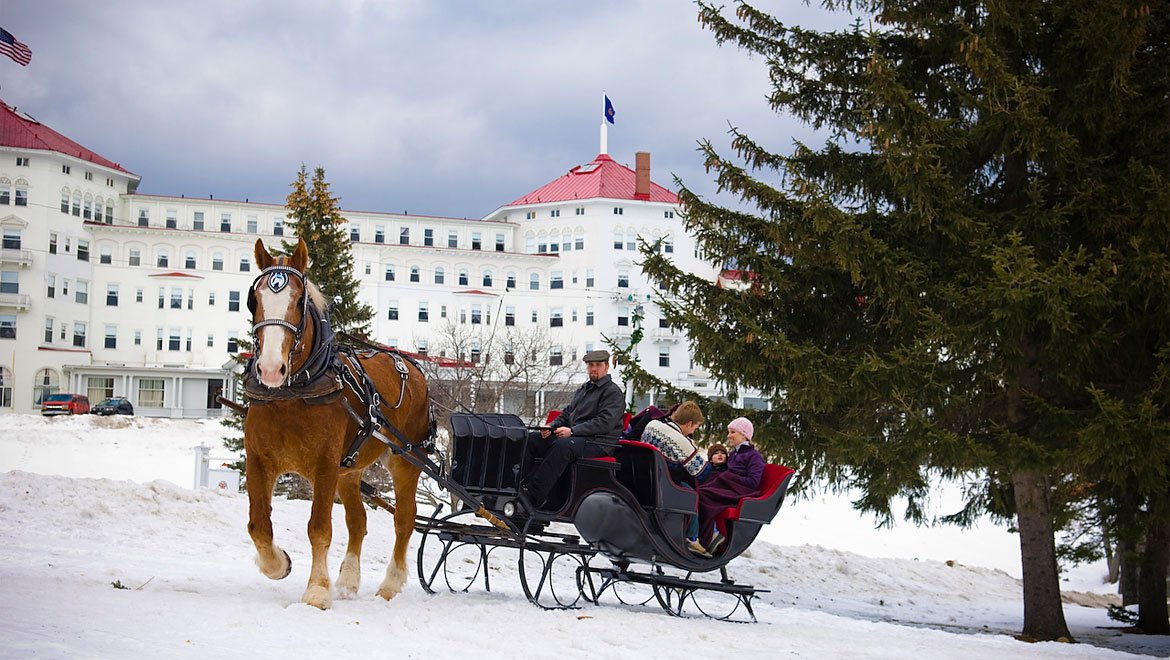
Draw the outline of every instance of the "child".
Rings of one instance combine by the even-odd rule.
[[[724,445],[716,443],[710,446],[707,453],[709,463],[713,472],[720,472],[727,469],[727,460],[728,452]]]

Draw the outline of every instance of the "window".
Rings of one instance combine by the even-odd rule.
[[[231,223],[232,219],[230,213],[222,213],[221,216],[220,231],[224,233],[231,233]]]
[[[537,254],[544,254],[548,253],[547,238],[545,234],[541,233],[538,237],[537,242]]]
[[[105,325],[104,348],[111,349],[117,349],[117,326],[113,325]]]
[[[73,346],[84,348],[86,345],[86,335],[87,327],[85,323],[79,322],[75,322],[74,325]]]
[[[613,214],[616,215],[623,215],[624,211],[623,207],[614,207],[613,210]]]
[[[396,301],[391,301],[388,305],[388,320],[397,321],[399,318],[398,302]]]
[[[669,219],[675,218],[674,217],[674,211],[671,211],[667,210],[669,211],[664,211],[664,218]]]
[[[410,282],[415,283],[420,282],[420,270],[418,266],[410,266]]]
[[[276,236],[283,236],[284,232],[284,223],[283,218],[274,218],[273,223],[273,234]]]
[[[533,273],[530,277],[530,290],[539,290],[540,286],[540,277],[538,273]]]
[[[45,318],[44,335],[44,343],[53,343],[53,338],[54,320],[51,318]]]
[[[135,330],[133,334],[133,342],[135,346],[142,346],[142,330]]]
[[[47,288],[46,292],[48,298],[55,298],[56,288],[56,276],[52,274],[48,274],[46,277],[46,282]]]
[[[447,243],[449,248],[458,248],[458,232],[455,230],[448,230],[448,241]]]
[[[482,306],[479,304],[472,304],[471,307],[471,324],[482,324]]]
[[[49,254],[57,254],[57,242],[58,238],[56,233],[50,233],[49,242]]]
[[[141,265],[141,253],[140,249],[136,248],[131,248],[129,251],[128,265],[136,267]]]
[[[360,229],[359,225],[355,223],[351,223],[349,229],[349,237],[351,242],[360,242]]]
[[[102,264],[112,264],[112,248],[107,245],[103,245],[99,251],[99,262]]]
[[[0,271],[0,293],[15,294],[19,293],[19,271]]]
[[[424,231],[424,245],[429,247],[434,246],[434,228],[425,228]]]
[[[550,211],[550,217],[553,218],[560,217],[560,210],[558,209],[554,209]]]
[[[177,210],[171,209],[166,209],[166,216],[165,225],[167,229],[177,229]]]
[[[20,166],[27,167],[29,166],[29,158],[25,157],[16,157],[16,166]]]
[[[576,323],[578,319],[577,308],[573,307],[571,311],[571,321],[575,323]]]
[[[158,309],[165,309],[166,291],[165,287],[159,287],[158,304]]]
[[[239,272],[250,272],[250,259],[247,257],[241,257],[239,265]]]
[[[535,235],[531,233],[527,233],[525,237],[525,252],[528,254],[534,254],[536,250]]]
[[[441,305],[440,308],[440,318],[447,318],[447,306],[445,305]]]
[[[505,308],[505,326],[515,326],[515,306],[509,306]]]
[[[214,334],[210,333],[207,336],[206,345],[209,349],[214,347]]]
[[[387,264],[385,270],[384,277],[385,281],[395,281],[395,272],[393,264]]]
[[[181,340],[180,331],[177,329],[171,329],[169,336],[168,346],[168,350],[173,351],[177,351],[181,350]]]
[[[497,233],[495,236],[495,251],[500,252],[505,252],[505,234],[501,233]]]
[[[493,286],[493,273],[489,270],[483,272],[482,279],[482,286],[489,288]]]
[[[560,233],[554,231],[550,236],[549,240],[549,244],[548,248],[551,253],[556,253],[560,251]]]
[[[506,278],[506,287],[510,289],[515,289],[517,286],[517,276],[515,272],[508,272]]]
[[[419,338],[421,339],[416,339],[416,351],[421,355],[426,356],[428,349],[428,343],[426,339]]]
[[[658,327],[664,329],[669,329],[669,324],[666,318],[664,316],[659,318],[658,323]]]
[[[418,307],[418,322],[429,322],[429,303],[424,301],[420,301]]]
[[[6,182],[0,186],[0,204],[7,205],[11,204],[11,186]],[[62,212],[64,213],[68,213],[68,206],[69,194],[68,189],[62,192],[63,199]]]
[[[142,287],[136,287],[136,303],[142,303],[144,299],[144,291]]]
[[[165,379],[152,379],[142,378],[138,384],[138,406],[142,408],[163,408],[165,399]]]
[[[594,326],[594,307],[591,305],[586,307],[585,316],[585,324],[588,326]]]
[[[662,248],[665,253],[673,253],[674,251],[673,241],[672,237],[668,236],[663,239]]]
[[[205,227],[205,216],[203,211],[195,211],[193,214],[193,230],[198,231],[203,231]]]
[[[140,208],[138,212],[138,223],[137,223],[139,227],[145,227],[149,226],[149,210],[144,208]]]
[[[550,312],[550,316],[549,327],[563,327],[563,314],[561,308],[553,308]]]
[[[572,234],[567,229],[562,235],[562,252],[570,251],[573,249],[572,240]]]
[[[618,308],[617,313],[617,325],[629,327],[629,307],[623,306]]]
[[[444,268],[440,266],[435,268],[434,277],[434,284],[444,284],[445,278],[445,272]]]
[[[185,345],[185,351],[190,352],[192,351],[192,341],[193,339],[192,334],[192,330],[188,329],[187,333]]]
[[[550,366],[559,366],[563,364],[563,354],[561,346],[553,346],[550,348],[549,363]]]
[[[89,261],[89,240],[79,239],[78,242],[76,256],[78,261]]]
[[[258,217],[253,215],[246,217],[246,229],[247,233],[252,234],[258,234]]]
[[[538,311],[534,309],[531,314],[531,323],[538,323]]]
[[[93,205],[94,217],[95,221],[99,222],[103,222],[103,203],[101,198],[97,198]],[[88,205],[87,209],[88,212]]]
[[[619,269],[617,277],[617,288],[629,288],[629,269]]]
[[[0,339],[16,339],[16,316],[9,314],[0,314]]]
[[[14,202],[15,206],[27,206],[28,197],[27,186],[22,185],[18,182],[15,188],[15,200]]]
[[[238,339],[237,331],[229,331],[227,343],[227,352],[231,354],[235,354],[239,352]]]
[[[530,211],[525,213],[525,219],[535,219],[536,215],[536,211]]]
[[[383,225],[376,225],[375,227],[374,242],[377,244],[385,244],[385,229]]]
[[[21,249],[21,232],[17,229],[3,229],[3,240],[2,245],[3,249]]]
[[[234,312],[238,312],[240,309],[240,291],[229,291],[229,303],[228,311]]]
[[[52,369],[47,368],[39,370],[34,379],[34,404],[39,406],[47,395],[56,393],[60,391],[59,378],[57,372]]]
[[[189,311],[193,309],[194,293],[194,289],[190,287],[187,291],[187,302],[186,307]]]
[[[214,307],[216,303],[216,295],[214,291],[210,291],[208,297],[208,307]]]
[[[167,267],[169,262],[169,257],[167,249],[161,248],[158,250],[156,263],[158,267]]]
[[[593,287],[595,282],[594,271],[593,269],[586,269],[585,283],[586,287]]]
[[[564,289],[563,273],[561,271],[553,271],[550,275],[550,289]]]
[[[624,234],[620,228],[614,229],[614,237],[613,246],[615,250],[622,250],[624,246],[623,239]]]
[[[466,269],[461,269],[458,273],[458,285],[463,286],[467,286],[469,282],[468,273]]]
[[[481,250],[482,244],[481,236],[481,232],[472,232],[472,250]]]
[[[221,252],[213,253],[212,260],[212,271],[222,271],[224,267],[224,256]]]
[[[659,350],[658,365],[661,367],[670,367],[670,348],[660,348]]]
[[[634,251],[637,249],[636,242],[636,235],[632,229],[627,231],[626,236],[626,249],[629,251]]]
[[[114,209],[112,201],[107,201],[105,205],[105,220],[107,224],[112,224],[113,216],[113,209]]]
[[[510,345],[506,345],[504,348],[504,355],[503,359],[505,365],[513,365],[515,360],[514,346]]]
[[[107,291],[106,306],[118,306],[119,298],[119,284],[107,284]]]
[[[71,167],[68,165],[62,165],[62,173],[66,174],[70,174],[71,172]]]
[[[399,245],[410,245],[410,227],[401,227],[400,230]]]
[[[172,287],[170,291],[170,309],[182,309],[182,289],[178,287]]]
[[[482,351],[481,346],[478,340],[473,340],[470,349],[470,361],[474,364],[478,364],[481,358]]]
[[[194,251],[187,251],[185,256],[185,260],[184,267],[187,269],[196,269],[197,265],[196,256]]]
[[[585,215],[585,208],[583,207],[579,207],[575,208],[575,215],[576,215],[580,216]]]
[[[12,408],[13,376],[11,371],[0,365],[0,407],[7,408]]]

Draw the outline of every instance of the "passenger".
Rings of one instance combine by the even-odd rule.
[[[700,451],[696,443],[690,437],[704,421],[704,416],[698,405],[693,401],[686,401],[675,408],[668,418],[650,421],[646,426],[641,436],[641,441],[654,446],[662,453],[676,481],[686,482],[693,478],[699,480],[705,479],[710,470],[707,460]]]
[[[742,498],[759,495],[759,485],[763,475],[766,463],[763,457],[750,442],[755,432],[752,422],[742,416],[729,423],[727,440],[730,450],[725,471],[715,473],[705,482],[698,486],[698,530],[692,529],[696,534],[700,529],[703,533],[695,544],[688,543],[691,550],[702,554],[713,555],[721,549],[727,539],[715,528],[714,519],[724,508],[736,506]]]
[[[616,440],[622,429],[622,419],[625,408],[624,394],[608,373],[610,354],[604,350],[588,351],[584,356],[589,380],[575,392],[571,401],[550,425],[550,430],[541,430],[541,438],[554,438],[549,442],[531,441],[527,443],[528,461],[540,456],[544,460],[520,487],[521,492],[534,507],[542,508],[556,483],[569,466],[583,456],[590,458],[612,455],[613,449],[586,442],[587,438],[604,437]]]
[[[709,463],[710,463],[712,472],[721,472],[727,470],[727,449],[724,445],[716,443],[710,446],[707,453]]]

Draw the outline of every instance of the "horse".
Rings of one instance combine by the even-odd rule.
[[[426,379],[416,365],[382,351],[367,355],[332,350],[333,338],[326,319],[326,302],[321,292],[305,275],[309,260],[306,244],[301,238],[291,256],[273,257],[258,238],[253,252],[260,272],[249,292],[248,305],[252,312],[254,356],[244,377],[250,400],[243,428],[249,513],[248,530],[257,552],[256,562],[262,574],[275,581],[289,576],[293,565],[288,554],[274,543],[271,519],[271,501],[277,477],[293,471],[312,483],[312,507],[307,529],[313,559],[302,602],[323,609],[331,608],[333,596],[326,557],[332,538],[332,517],[335,493],[344,506],[349,541],[336,583],[337,598],[356,598],[360,584],[360,557],[367,526],[360,490],[362,470],[381,457],[392,477],[396,501],[394,516],[395,541],[392,561],[376,594],[388,601],[401,591],[407,578],[406,552],[415,521],[417,488],[420,469],[397,453],[387,452],[387,444],[370,438],[353,457],[351,444],[363,426],[358,417],[371,406],[345,379],[363,369],[379,395],[374,401],[384,418],[406,437],[422,442],[430,433],[430,410]],[[341,467],[346,456],[353,467]]]

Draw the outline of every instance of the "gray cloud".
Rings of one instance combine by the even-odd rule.
[[[609,135],[609,152],[620,162],[632,162],[635,150],[652,151],[655,181],[670,186],[673,172],[699,191],[711,189],[694,146],[701,137],[725,144],[728,122],[748,129],[760,140],[781,150],[808,130],[769,112],[765,64],[727,46],[721,47],[697,24],[695,6],[685,2],[630,1],[558,2],[366,1],[322,2],[273,0],[155,3],[132,0],[6,0],[0,23],[35,51],[29,68],[0,61],[0,98],[143,177],[141,192],[282,202],[299,165],[323,165],[344,207],[478,218],[596,155],[604,88],[619,113]],[[784,1],[775,9],[797,23],[825,23],[817,10]]]

